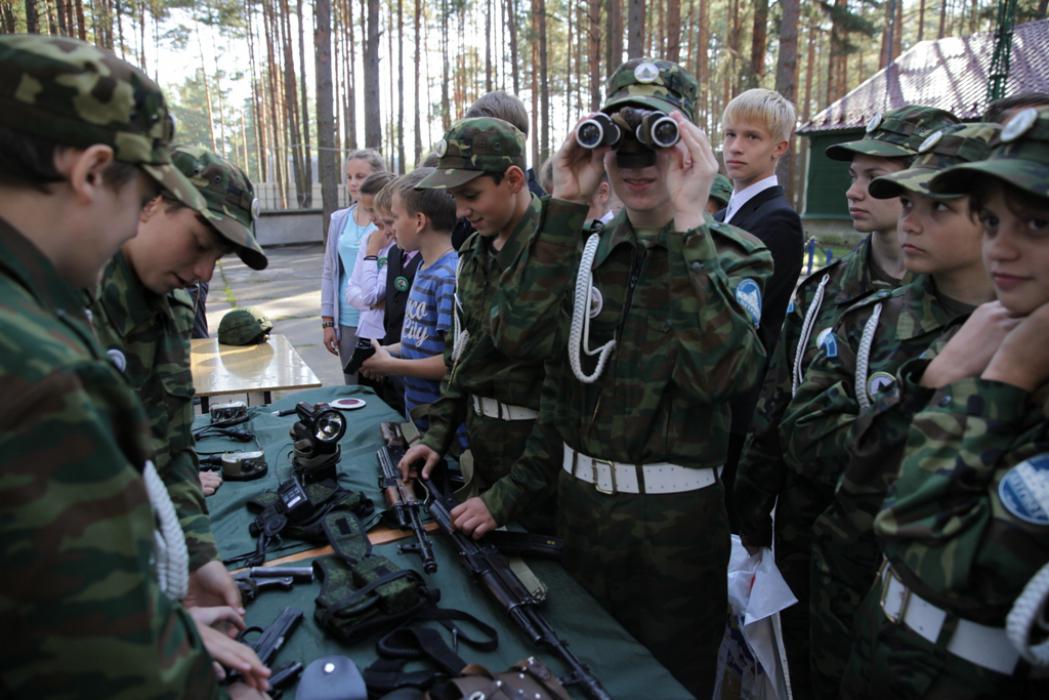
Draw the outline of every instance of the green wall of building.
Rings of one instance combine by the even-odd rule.
[[[828,146],[846,141],[862,138],[863,129],[851,129],[802,135],[809,140],[810,152],[808,171],[806,175],[805,206],[802,216],[807,220],[849,220],[847,203],[844,194],[849,185],[848,163],[827,158],[824,152]]]

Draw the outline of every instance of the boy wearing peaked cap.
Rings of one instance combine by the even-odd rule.
[[[541,449],[537,439],[531,439],[539,409],[539,392],[545,374],[540,358],[512,359],[494,346],[488,324],[490,299],[497,289],[502,272],[512,264],[537,228],[542,214],[542,202],[529,191],[525,165],[525,135],[510,123],[494,118],[467,118],[453,125],[439,146],[440,158],[436,171],[418,184],[417,189],[445,189],[454,197],[457,217],[466,219],[475,231],[460,247],[456,280],[454,333],[446,346],[447,379],[442,386],[440,399],[431,406],[430,425],[419,444],[410,448],[402,461],[402,470],[417,459],[425,459],[424,476],[451,446],[456,426],[465,421],[474,467],[473,482],[475,494],[451,512],[457,528],[476,537],[517,517],[527,528],[551,533],[555,528],[552,488],[532,499],[527,513],[521,511],[526,481],[517,476],[526,449]]]
[[[489,311],[497,348],[514,357],[541,357],[547,362],[539,422],[556,448],[544,461],[527,460],[531,480],[558,483],[558,531],[564,538],[564,566],[696,697],[710,697],[727,612],[726,589],[729,534],[720,469],[726,457],[730,397],[751,387],[765,358],[757,330],[763,286],[773,270],[769,253],[754,237],[708,218],[704,210],[718,165],[705,135],[692,121],[697,89],[695,79],[675,63],[644,58],[627,62],[611,75],[602,113],[622,131],[618,143],[586,149],[571,135],[554,159],[554,191],[538,230],[504,274]],[[604,227],[584,230],[588,202],[605,172],[625,208]],[[658,123],[661,147],[650,138]]]
[[[871,196],[881,199],[899,197],[903,208],[897,231],[910,281],[899,288],[875,293],[849,308],[826,336],[782,419],[783,448],[789,464],[805,463],[807,473],[834,489],[834,497],[812,526],[810,629],[812,698],[837,698],[852,638],[852,624],[861,600],[873,581],[881,558],[870,526],[897,465],[889,456],[900,448],[900,426],[873,417],[874,405],[895,395],[897,371],[906,361],[942,346],[977,307],[993,298],[993,291],[980,257],[981,225],[968,197],[931,193],[927,185],[936,174],[953,165],[984,159],[999,128],[992,124],[958,124],[934,132],[919,147],[919,154],[909,169],[874,179],[869,188]]]
[[[903,427],[897,472],[872,526],[885,560],[854,621],[856,636],[842,688],[844,698],[1044,698],[1049,692],[1044,651],[1044,616],[1049,545],[1049,514],[1044,496],[1049,490],[1049,352],[1049,170],[1049,110],[1023,109],[1005,124],[988,157],[942,171],[929,184],[932,193],[968,194],[983,224],[983,258],[998,301],[980,307],[945,345],[902,366],[897,377],[899,399],[889,408]]]
[[[190,373],[189,342],[195,306],[183,286],[210,281],[217,259],[233,250],[253,269],[263,269],[268,262],[253,234],[256,201],[252,184],[238,167],[200,146],[173,148],[172,161],[200,195],[203,205],[193,206],[167,194],[158,195],[141,210],[137,235],[125,243],[104,270],[100,284],[89,292],[91,319],[100,342],[143,402],[152,430],[155,465],[170,494],[186,537],[190,572],[189,603],[241,607],[238,589],[219,558],[199,478],[199,465],[192,434],[194,390]]]
[[[171,162],[172,122],[160,89],[140,71],[98,48],[65,37],[0,36],[0,332],[6,348],[0,356],[0,377],[7,408],[0,413],[0,535],[7,569],[0,592],[10,637],[0,669],[0,687],[14,696],[140,697],[147,694],[208,698],[218,696],[212,662],[188,613],[178,603],[186,578],[176,570],[181,529],[166,522],[160,531],[153,510],[168,501],[163,488],[147,491],[147,481],[158,485],[146,417],[140,403],[96,341],[77,290],[92,286],[120,244],[135,234],[141,209],[161,188],[191,206],[202,207],[201,195]],[[171,555],[167,591],[159,587],[153,560],[162,550]],[[258,697],[260,693],[242,682],[228,688],[237,697]],[[258,689],[265,685],[249,663],[238,666]],[[166,547],[154,549],[160,532]]]
[[[804,475],[802,465],[791,465],[785,460],[780,427],[782,418],[818,349],[820,341],[847,308],[878,290],[897,287],[904,272],[896,232],[901,207],[898,199],[879,200],[871,197],[867,187],[874,178],[906,169],[924,139],[940,128],[958,122],[952,114],[925,106],[908,106],[871,118],[863,138],[828,147],[828,158],[849,162],[850,187],[845,193],[855,230],[870,234],[854,250],[800,283],[788,308],[777,346],[770,362],[737,473],[733,494],[742,542],[752,551],[775,544],[776,562],[799,602],[781,614],[793,690],[800,698],[809,695],[809,636],[808,589],[812,522],[828,506],[832,489]],[[773,533],[772,512],[776,509],[776,527]]]

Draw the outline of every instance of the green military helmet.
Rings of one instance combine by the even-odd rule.
[[[607,82],[605,99],[600,111],[610,114],[623,106],[634,105],[669,113],[674,110],[679,110],[693,122],[699,84],[692,75],[678,64],[665,60],[649,58],[639,58],[628,61],[615,70]]]
[[[930,134],[949,125],[958,123],[957,117],[942,109],[917,105],[910,105],[882,114],[877,114],[867,122],[865,136],[859,140],[837,144],[828,147],[824,153],[833,160],[850,161],[858,154],[884,158],[904,158],[916,156],[920,145]]]
[[[723,208],[728,206],[733,190],[732,182],[725,175],[718,173],[712,184],[709,196],[719,202]]]
[[[1019,112],[1003,126],[988,157],[982,161],[956,166],[939,174],[930,184],[932,191],[937,192],[943,191],[964,193],[987,186],[987,177],[997,178],[1025,192],[1044,198],[1049,198],[1049,108],[1028,108]]]
[[[524,171],[526,167],[526,136],[509,122],[493,117],[466,118],[457,122],[433,148],[439,159],[435,172],[429,175],[417,184],[415,189],[447,189],[462,185],[484,174],[502,175],[508,167],[516,165]]]
[[[941,172],[956,165],[984,160],[990,154],[992,141],[996,138],[1000,130],[1000,125],[990,123],[953,124],[929,135],[919,147],[919,154],[908,169],[876,178],[869,185],[870,195],[878,199],[887,199],[899,196],[907,191],[940,199],[949,199],[962,195],[943,191],[933,194],[928,184]]]
[[[226,313],[221,320],[218,331],[219,343],[229,345],[252,345],[264,342],[274,325],[262,313],[252,308],[237,308]]]
[[[202,146],[177,146],[172,151],[172,159],[175,165],[190,181],[203,197],[205,205],[198,210],[218,232],[221,236],[231,244],[239,257],[251,268],[261,270],[267,266],[268,260],[253,233],[255,222],[258,216],[258,201],[255,197],[252,183],[241,169]]]
[[[203,207],[201,195],[171,163],[170,146],[174,136],[174,123],[160,88],[141,71],[107,51],[70,38],[20,34],[0,36],[0,125],[59,145],[83,148],[98,144],[111,146],[116,161],[136,165],[180,201],[196,209]]]

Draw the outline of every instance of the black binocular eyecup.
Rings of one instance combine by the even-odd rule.
[[[579,124],[575,135],[577,143],[582,147],[591,150],[604,146],[615,146],[621,139],[622,133],[618,125],[606,114],[599,113]]]
[[[602,113],[598,113],[582,122],[576,129],[575,136],[577,143],[582,147],[590,150],[606,146],[617,148],[622,140],[624,134],[617,121],[621,121],[632,131],[632,135],[641,145],[654,149],[672,148],[680,140],[680,133],[677,123],[664,112],[633,107],[625,107],[615,114],[618,119],[614,120],[612,116]]]

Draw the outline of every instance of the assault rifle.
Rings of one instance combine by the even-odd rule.
[[[411,530],[415,538],[415,543],[400,545],[400,551],[416,553],[421,557],[425,572],[429,574],[436,572],[437,567],[428,533],[423,526],[421,512],[425,506],[424,502],[418,499],[414,491],[414,485],[405,484],[402,480],[398,465],[405,452],[406,443],[396,424],[382,423],[381,430],[385,444],[377,453],[379,465],[379,486],[383,490],[387,504],[393,511],[397,526],[404,530]]]
[[[512,570],[508,562],[493,544],[476,541],[455,529],[450,512],[457,505],[453,498],[446,496],[431,480],[419,478],[428,493],[427,504],[432,518],[437,522],[440,528],[452,541],[459,554],[460,560],[477,582],[484,586],[534,644],[543,645],[558,656],[569,669],[569,675],[561,680],[564,685],[579,684],[586,695],[595,700],[612,700],[600,682],[572,652],[538,611],[539,602],[528,590]]]

